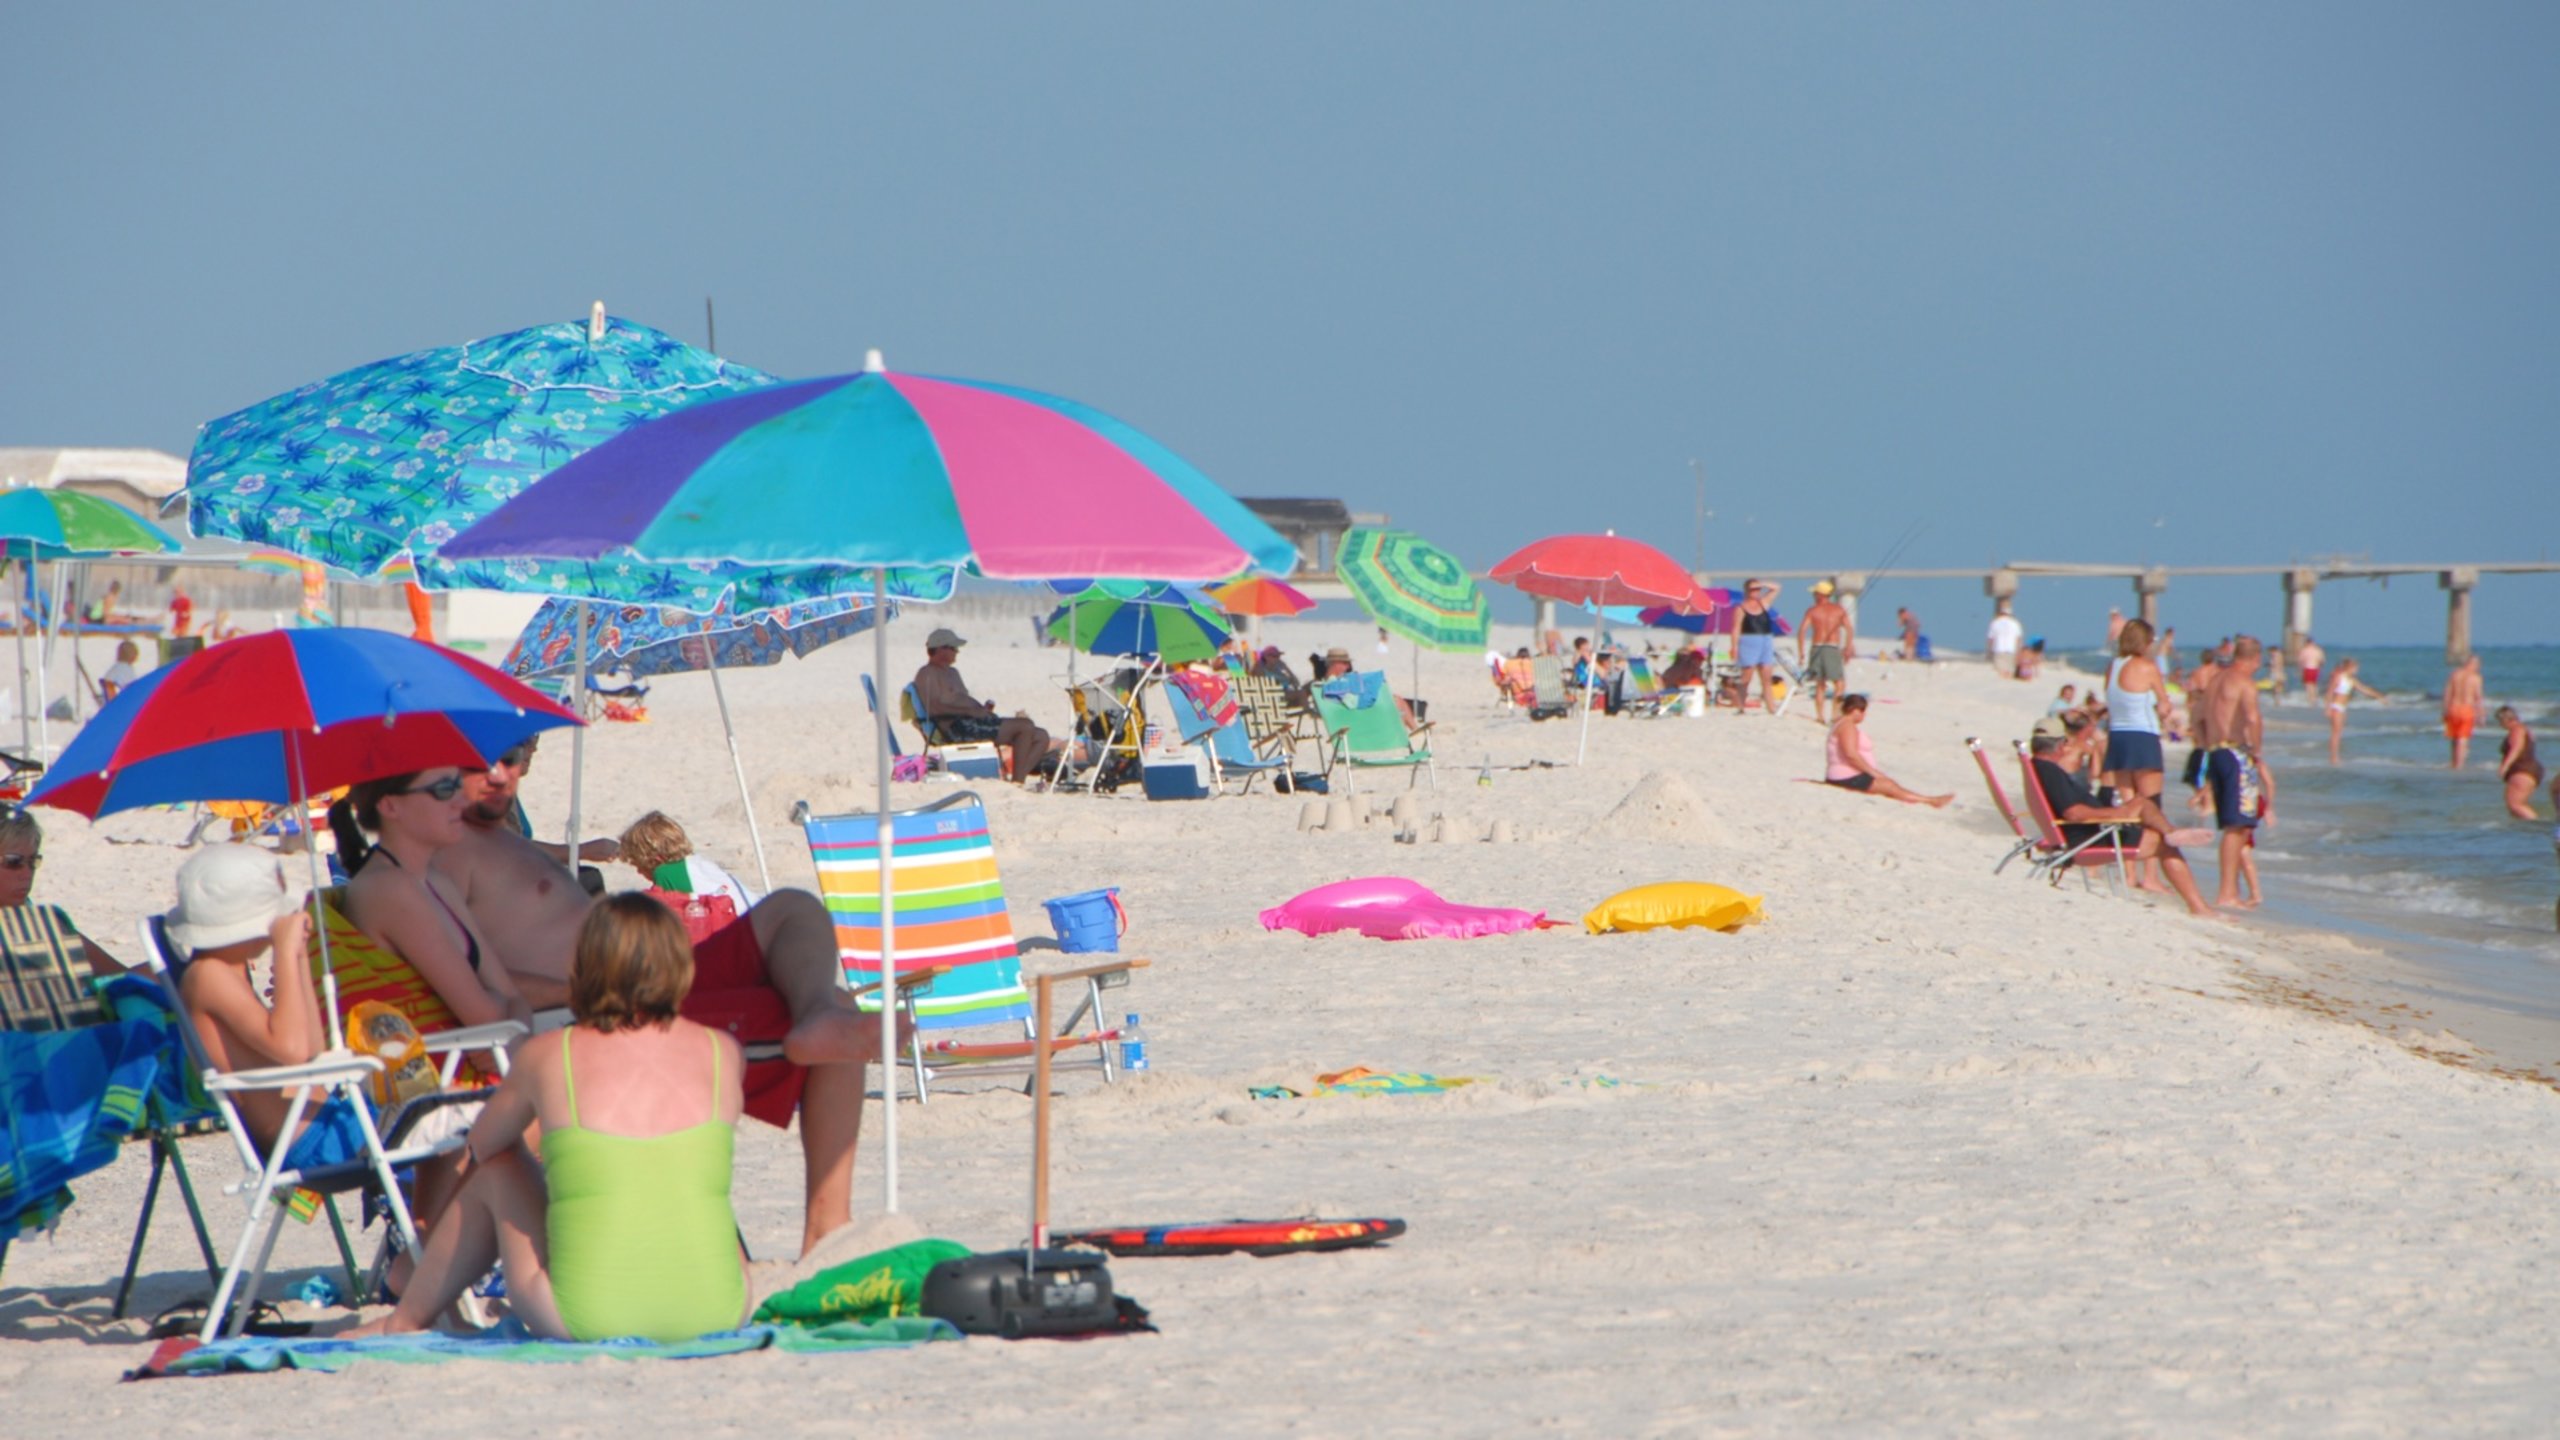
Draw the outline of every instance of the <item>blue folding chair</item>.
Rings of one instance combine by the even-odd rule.
[[[1230,774],[1243,777],[1238,793],[1248,793],[1255,778],[1266,773],[1274,774],[1275,790],[1294,789],[1288,755],[1267,758],[1257,755],[1241,714],[1221,726],[1204,713],[1192,697],[1179,687],[1168,683],[1163,688],[1170,698],[1175,725],[1185,744],[1207,742],[1214,776],[1221,789]]]

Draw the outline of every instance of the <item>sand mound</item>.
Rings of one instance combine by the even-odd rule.
[[[1585,831],[1585,839],[1616,843],[1632,841],[1690,845],[1721,845],[1729,842],[1729,831],[1678,771],[1656,770],[1645,773],[1630,792],[1608,814]]]

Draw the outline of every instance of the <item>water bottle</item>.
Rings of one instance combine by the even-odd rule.
[[[1490,765],[1489,754],[1486,754],[1477,778],[1477,784],[1481,787],[1490,788],[1493,784],[1493,780]]]
[[[1133,1012],[1126,1015],[1120,1038],[1120,1065],[1122,1069],[1133,1072],[1142,1072],[1150,1069],[1145,1036],[1138,1013]]]

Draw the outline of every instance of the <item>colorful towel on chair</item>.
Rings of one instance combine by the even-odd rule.
[[[163,1020],[144,1018],[110,1022],[72,1031],[35,1034],[0,1034],[0,1218],[0,1241],[50,1225],[72,1201],[68,1182],[115,1160],[124,1138],[142,1128],[155,1086],[171,1087],[177,1108],[185,1108],[183,1065],[176,1062],[175,1036]]]
[[[1223,727],[1235,721],[1240,711],[1225,677],[1206,671],[1176,670],[1167,677],[1168,681],[1183,692],[1212,724]]]
[[[892,1348],[964,1337],[946,1320],[910,1316],[865,1323],[847,1322],[814,1327],[758,1324],[669,1344],[633,1338],[586,1342],[557,1341],[534,1337],[511,1319],[485,1334],[467,1337],[432,1333],[350,1339],[244,1337],[205,1344],[190,1337],[163,1342],[127,1380],[301,1370],[336,1373],[366,1361],[417,1365],[471,1359],[540,1364],[571,1363],[593,1359],[697,1359],[765,1350],[809,1354]]]

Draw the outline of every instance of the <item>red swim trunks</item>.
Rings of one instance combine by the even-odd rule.
[[[695,943],[695,982],[679,1008],[684,1017],[711,1028],[725,1030],[743,1045],[779,1043],[791,1028],[791,1015],[783,996],[770,983],[761,949],[749,917],[744,917]],[[746,1114],[779,1128],[786,1128],[799,1104],[806,1080],[805,1069],[779,1059],[749,1061],[744,1077]]]
[[[2447,713],[2444,719],[2444,731],[2449,740],[2462,740],[2472,738],[2475,732],[2477,718],[2475,714],[2468,712]]]

